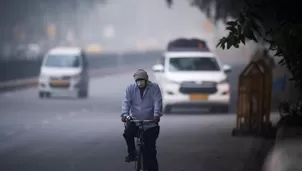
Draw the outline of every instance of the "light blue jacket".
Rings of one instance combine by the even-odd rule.
[[[121,116],[130,114],[132,116],[139,120],[151,120],[156,116],[162,116],[162,97],[160,89],[158,85],[149,81],[145,90],[142,98],[141,99],[140,91],[136,83],[130,84],[126,89],[126,90],[122,104],[122,112]]]

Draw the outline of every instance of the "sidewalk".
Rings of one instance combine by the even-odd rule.
[[[238,138],[248,139],[252,139],[252,143],[251,143],[249,148],[250,148],[249,152],[246,153],[250,155],[245,159],[247,160],[243,163],[242,167],[238,168],[239,169],[235,171],[262,171],[267,157],[271,149],[273,148],[275,141],[274,139],[266,139],[262,137],[257,138],[251,137],[247,136],[249,137],[240,137]],[[271,119],[272,124],[276,124],[278,120],[279,116],[277,113],[273,112],[272,112],[270,121]],[[242,145],[238,144],[237,144],[239,148]]]
[[[264,171],[278,171],[289,170],[298,171],[302,170],[302,145],[301,147],[302,142],[302,138],[300,137],[301,138],[296,138],[285,140],[287,141],[279,142],[277,141],[274,147],[267,158],[266,159],[265,167]]]
[[[265,161],[265,164],[264,171],[276,171],[291,170],[295,171],[302,170],[302,136],[302,128],[301,126],[299,127],[282,127],[277,130],[277,134],[273,149],[270,152]]]

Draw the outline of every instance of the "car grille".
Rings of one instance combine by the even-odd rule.
[[[71,77],[69,76],[52,76],[51,75],[50,80],[49,86],[52,88],[69,88],[70,84],[71,83],[61,84],[54,84],[50,82],[57,80],[61,80],[66,81],[66,82],[70,80]]]
[[[52,88],[69,88],[70,84],[60,85],[55,85],[51,83],[48,85]]]
[[[191,81],[189,82],[182,82],[180,86],[179,92],[184,94],[199,93],[209,94],[213,94],[217,92],[217,83],[215,82],[211,82],[207,81],[200,83],[195,82]]]
[[[53,80],[68,80],[72,77],[70,76],[51,76],[50,79]]]

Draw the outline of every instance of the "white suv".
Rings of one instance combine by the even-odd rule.
[[[220,61],[212,52],[196,51],[180,51],[176,52],[166,52],[160,63],[153,66],[153,70],[156,79],[162,90],[164,112],[167,113],[171,112],[172,107],[199,106],[203,106],[212,109],[222,109],[223,112],[228,112],[230,97],[230,88],[227,77],[227,73],[231,71],[231,67],[228,65],[222,65]]]

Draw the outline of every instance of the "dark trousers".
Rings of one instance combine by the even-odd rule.
[[[149,171],[158,171],[157,151],[156,148],[156,141],[159,135],[160,129],[160,127],[158,126],[156,127],[150,128],[145,131],[144,134],[144,149],[143,153],[146,169]],[[128,149],[128,152],[129,154],[135,151],[136,150],[135,147],[134,137],[137,136],[138,130],[138,128],[135,123],[128,123],[126,127],[123,135],[126,141]]]

